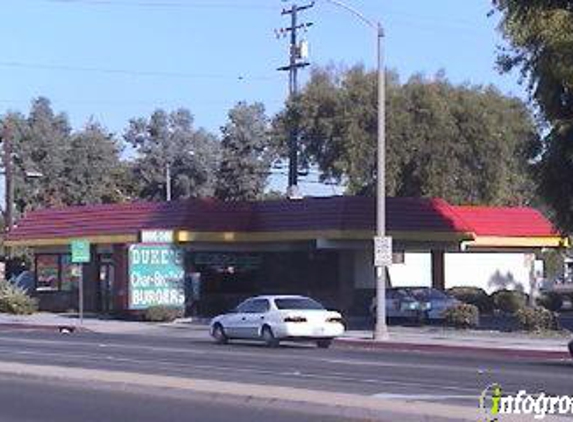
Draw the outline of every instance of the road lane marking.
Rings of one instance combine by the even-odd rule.
[[[16,343],[32,345],[50,345],[62,347],[74,346],[79,347],[97,347],[101,349],[105,349],[109,352],[115,349],[119,352],[123,349],[128,350],[136,350],[140,352],[162,352],[182,355],[209,356],[220,356],[223,360],[227,357],[244,357],[252,359],[256,359],[261,356],[270,361],[274,360],[279,361],[284,360],[293,361],[293,353],[281,353],[276,350],[270,352],[265,348],[263,352],[253,348],[249,353],[231,347],[227,350],[219,350],[205,349],[195,350],[190,348],[140,345],[117,343],[89,342],[66,339],[58,340],[34,339],[25,339],[0,336],[0,342]],[[511,369],[495,367],[487,368],[474,368],[465,366],[453,365],[449,362],[444,364],[428,364],[409,362],[388,362],[331,358],[320,356],[313,356],[305,353],[297,357],[309,362],[354,366],[369,366],[373,367],[403,369],[438,370],[463,372],[483,377],[494,374],[499,376],[510,375],[524,376],[524,369]],[[562,371],[551,375],[554,377],[570,379],[571,373]],[[533,376],[538,372],[543,372],[542,368],[529,373]],[[302,348],[296,350],[306,351],[311,349]]]
[[[478,399],[478,394],[468,395],[449,395],[427,394],[406,394],[384,393],[373,394],[372,397],[391,400],[396,399],[401,400],[424,401],[435,401],[458,400],[471,400],[477,403]]]

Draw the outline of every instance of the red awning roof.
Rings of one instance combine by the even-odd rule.
[[[223,232],[256,233],[293,232],[334,230],[343,231],[374,231],[376,224],[376,204],[374,198],[343,196],[320,198],[306,198],[302,200],[280,200],[256,202],[237,202],[227,203],[214,200],[200,199],[168,202],[143,202],[119,204],[82,206],[34,211],[23,218],[7,237],[8,241],[20,242],[28,240],[74,238],[92,236],[137,235],[141,229],[170,229],[194,232]],[[418,233],[421,241],[424,233],[441,233],[455,235],[500,236],[504,237],[537,236],[559,236],[547,219],[536,210],[528,208],[455,207],[440,199],[418,198],[387,198],[387,230],[391,233]]]
[[[451,207],[461,220],[471,227],[471,231],[478,236],[521,237],[538,237],[559,236],[558,232],[552,225],[538,210],[527,207],[496,207],[474,206],[453,206]]]
[[[375,230],[376,206],[374,198],[339,196],[323,198],[306,198],[300,201],[280,200],[257,202],[238,202],[228,203],[212,200],[191,200],[167,202],[144,202],[120,204],[81,206],[58,209],[49,209],[31,212],[17,224],[8,237],[10,241],[33,239],[66,238],[96,235],[136,234],[143,229],[175,229],[202,232],[266,232],[340,230]],[[447,203],[439,199],[409,198],[387,198],[387,231],[462,233],[471,231],[463,221],[455,217]]]

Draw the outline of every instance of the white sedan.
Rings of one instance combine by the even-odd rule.
[[[271,347],[276,347],[281,340],[300,340],[315,341],[319,348],[328,348],[334,338],[343,334],[345,330],[341,313],[326,310],[321,304],[314,300],[303,296],[257,296],[246,300],[228,313],[215,317],[210,323],[210,333],[217,343],[224,344],[230,339],[261,340]]]

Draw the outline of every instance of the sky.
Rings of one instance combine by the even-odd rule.
[[[281,9],[294,3],[274,0],[0,0],[2,7],[0,70],[0,114],[8,110],[27,112],[32,98],[42,95],[51,99],[55,110],[67,113],[74,128],[81,128],[89,118],[94,118],[120,137],[130,118],[147,116],[159,107],[170,110],[185,106],[194,114],[196,125],[217,133],[225,121],[228,110],[239,101],[263,101],[270,115],[280,110],[288,90],[287,75],[275,69],[288,63],[288,39],[275,37],[275,30],[289,24],[288,18],[281,15]],[[487,17],[491,8],[489,0],[343,0],[372,20],[382,22],[386,32],[385,47],[386,67],[397,70],[403,81],[416,72],[430,76],[443,69],[454,83],[493,84],[503,92],[525,98],[524,88],[518,85],[516,75],[500,75],[495,68],[496,47],[503,42],[496,30],[497,17]],[[317,0],[313,8],[303,13],[303,19],[314,24],[303,36],[310,44],[310,62],[315,65],[364,63],[369,68],[375,67],[375,33],[346,11],[324,0]],[[302,188],[324,194],[335,193],[336,189],[314,185]],[[309,72],[304,70],[300,78],[303,84]]]

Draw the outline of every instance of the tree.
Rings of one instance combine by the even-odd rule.
[[[15,202],[16,209],[21,212],[27,209],[43,206],[59,206],[67,204],[65,191],[62,187],[64,180],[65,158],[68,150],[71,130],[66,114],[55,114],[48,99],[41,97],[33,101],[28,117],[12,112],[7,114],[4,119],[13,147]],[[27,180],[26,173],[31,171],[37,172],[43,176],[37,180]]]
[[[160,109],[152,114],[149,119],[140,118],[131,120],[129,126],[124,135],[125,140],[135,149],[137,156],[133,166],[135,177],[139,182],[138,193],[140,197],[155,200],[163,200],[166,196],[166,169],[169,164],[172,181],[172,195],[174,199],[204,196],[212,195],[215,182],[214,177],[218,161],[218,142],[215,136],[202,129],[196,130],[193,126],[193,117],[187,109],[181,109],[168,113]]]
[[[516,69],[520,70],[523,79],[527,84],[532,102],[536,105],[545,124],[543,141],[535,170],[539,182],[539,194],[554,211],[556,221],[563,230],[573,230],[573,138],[573,2],[569,0],[494,0],[493,5],[503,16],[499,27],[509,44],[500,52],[499,61],[501,72],[507,72]]]
[[[250,105],[240,102],[228,113],[229,122],[222,128],[221,155],[221,160],[217,174],[217,186],[215,192],[216,197],[225,200],[254,200],[262,197],[270,171],[272,156],[269,149],[268,122],[263,104],[257,103]]]
[[[14,200],[16,211],[21,213],[31,209],[59,206],[113,202],[123,199],[119,196],[116,174],[125,173],[125,167],[119,160],[119,148],[112,136],[106,132],[98,123],[91,122],[81,131],[72,133],[67,117],[64,113],[55,114],[48,99],[41,97],[33,101],[28,117],[16,112],[8,112],[2,119],[13,145],[13,156]],[[26,177],[34,172],[40,176],[33,178]]]
[[[528,159],[537,140],[536,129],[526,107],[517,99],[504,96],[492,87],[470,86],[454,86],[441,73],[430,79],[418,75],[403,84],[395,73],[387,72],[387,193],[396,196],[437,196],[456,203],[495,204],[520,204],[531,199],[531,180],[528,175]],[[274,122],[275,139],[284,146],[289,127],[296,121],[300,129],[303,163],[316,163],[323,174],[323,180],[344,181],[350,194],[374,194],[376,182],[377,109],[377,75],[358,66],[345,71],[332,68],[314,70],[308,83],[297,100],[288,104],[286,110],[279,114]]]
[[[123,163],[120,162],[119,155],[120,149],[115,139],[97,122],[90,121],[83,130],[75,133],[71,136],[70,143],[64,162],[64,169],[65,181],[62,187],[66,194],[65,202],[69,204],[91,204],[119,202],[125,199],[121,188],[121,174],[125,172]]]

